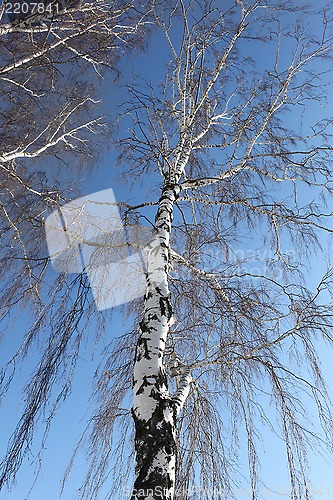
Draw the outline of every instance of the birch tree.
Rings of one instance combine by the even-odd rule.
[[[20,3],[3,2],[1,7],[0,26],[0,71],[1,113],[0,120],[1,140],[0,163],[3,194],[1,217],[4,222],[4,231],[20,242],[18,251],[23,258],[23,268],[18,269],[17,278],[9,289],[3,286],[3,304],[6,313],[11,302],[15,303],[26,295],[21,290],[28,288],[38,301],[39,283],[42,279],[45,259],[28,260],[27,241],[22,235],[28,228],[20,228],[20,219],[32,221],[33,240],[38,236],[38,244],[42,247],[45,239],[43,223],[46,211],[75,196],[74,183],[66,188],[57,186],[56,167],[77,172],[94,164],[102,147],[99,138],[106,133],[106,122],[99,104],[102,77],[109,74],[110,82],[114,79],[116,63],[124,52],[139,43],[145,12],[126,2],[83,2],[62,0],[58,2]],[[11,267],[10,251],[4,260]],[[39,181],[35,170],[41,171]],[[27,199],[30,214],[27,219]],[[25,200],[20,208],[20,200]],[[20,7],[19,13],[13,12]]]
[[[103,483],[112,475],[108,498],[187,500],[198,487],[200,498],[233,498],[237,481],[237,457],[240,435],[245,431],[252,499],[260,498],[259,435],[265,425],[284,438],[290,481],[290,499],[311,499],[307,459],[308,449],[332,450],[332,411],[326,382],[322,374],[317,348],[320,341],[332,345],[332,272],[330,267],[315,286],[307,281],[304,264],[321,249],[322,238],[331,232],[329,203],[331,195],[330,139],[332,120],[330,116],[313,121],[313,105],[325,106],[333,44],[330,9],[316,11],[298,3],[254,0],[221,3],[213,1],[153,1],[154,26],[167,48],[167,64],[162,84],[158,87],[141,80],[128,83],[130,98],[123,116],[129,131],[119,139],[121,172],[128,183],[142,181],[150,193],[137,204],[119,203],[124,224],[150,223],[155,233],[149,245],[146,297],[124,308],[124,314],[133,319],[133,329],[109,342],[97,370],[93,394],[96,406],[81,442],[87,439],[90,470],[79,493],[81,498],[97,498]],[[67,392],[71,375],[58,374],[68,352],[73,352],[73,368],[86,330],[81,328],[80,314],[94,315],[84,276],[78,276],[79,292],[73,306],[55,307],[51,330],[54,336],[27,391],[27,408],[14,434],[4,466],[3,481],[19,467],[25,442],[30,435],[35,408],[48,400],[51,382],[62,380],[63,388],[50,413]],[[315,405],[322,430],[319,436],[306,411],[308,401]],[[109,442],[111,433],[123,432],[114,446]],[[133,486],[128,487],[134,472]]]
[[[316,123],[308,123],[307,107],[314,101],[325,102],[325,74],[332,57],[332,29],[328,9],[323,9],[318,16],[293,4],[261,1],[229,3],[223,7],[217,2],[196,2],[179,0],[170,6],[156,1],[154,11],[156,24],[164,35],[169,48],[167,72],[161,90],[140,85],[129,85],[132,99],[127,111],[133,119],[132,132],[123,141],[123,157],[131,166],[128,172],[135,176],[161,175],[161,189],[154,224],[157,237],[150,252],[143,318],[140,323],[134,366],[134,401],[132,413],[135,425],[136,470],[132,499],[189,498],[196,485],[200,485],[199,498],[211,498],[215,487],[223,498],[231,498],[233,494],[228,446],[234,441],[227,436],[244,426],[246,432],[252,497],[259,498],[257,437],[259,419],[266,419],[273,428],[269,415],[261,405],[267,390],[275,406],[279,428],[284,437],[290,476],[290,498],[311,498],[306,467],[307,448],[319,446],[302,405],[309,394],[315,401],[328,448],[332,443],[331,406],[316,352],[316,340],[320,335],[331,345],[331,298],[321,299],[323,292],[331,289],[331,270],[327,271],[313,291],[302,278],[301,266],[302,258],[320,247],[321,232],[331,232],[331,211],[319,202],[299,201],[308,186],[316,196],[331,197],[331,115]],[[251,236],[271,252],[256,269],[244,256],[233,257],[233,252]],[[270,60],[266,62],[260,52],[269,46]]]
[[[1,135],[0,158],[0,210],[1,258],[0,316],[6,335],[5,340],[10,341],[10,326],[12,319],[25,311],[27,326],[24,339],[16,354],[0,369],[0,394],[2,398],[10,388],[17,367],[40,335],[45,335],[45,349],[27,392],[26,406],[2,464],[0,485],[14,477],[32,438],[32,429],[50,394],[50,387],[59,373],[66,374],[58,402],[69,392],[70,377],[62,365],[68,354],[68,349],[79,345],[79,337],[71,343],[77,331],[77,324],[83,316],[89,318],[89,308],[83,308],[87,291],[84,278],[73,279],[49,273],[49,259],[45,239],[44,220],[49,211],[79,195],[80,172],[93,167],[102,149],[102,139],[109,135],[100,102],[102,78],[107,78],[111,86],[116,79],[117,63],[122,56],[140,45],[147,10],[143,3],[117,1],[111,2],[62,1],[56,2],[2,2],[0,10],[0,131]],[[57,169],[68,172],[58,178]],[[71,178],[64,183],[66,176]]]

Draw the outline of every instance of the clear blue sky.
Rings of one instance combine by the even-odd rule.
[[[62,405],[54,419],[43,456],[42,471],[29,497],[33,500],[57,500],[59,493],[61,479],[77,440],[85,426],[86,420],[89,416],[86,412],[88,399],[95,369],[98,362],[98,355],[92,361],[90,353],[94,346],[88,345],[79,362],[71,396]],[[287,492],[289,479],[283,463],[285,459],[284,447],[269,431],[265,431],[262,436],[266,451],[262,456],[262,477],[265,483],[263,487],[273,490],[270,495],[268,489],[265,495],[269,498],[288,498]],[[129,195],[126,185],[117,182],[114,167],[116,154],[111,150],[105,156],[98,169],[82,177],[83,194],[87,194],[112,186],[117,200],[127,200],[131,198],[140,201],[145,195],[141,188]],[[145,76],[147,80],[157,81],[162,70],[163,56],[165,52],[159,38],[155,36],[146,53],[138,55],[122,65],[122,78],[125,82],[130,76],[129,68]],[[33,369],[34,356],[30,356],[28,366],[23,366],[21,376],[14,384],[0,414],[1,442],[1,451],[5,446],[5,437],[9,435],[20,413],[17,407],[21,399],[20,386],[26,379],[26,373]],[[333,471],[323,458],[310,455],[309,460],[313,470],[312,478],[313,486],[317,493],[314,498],[322,499],[333,497]],[[33,482],[33,473],[36,463],[26,460],[17,476],[17,486],[8,494],[0,493],[0,499],[24,500]],[[24,333],[26,319],[21,315],[13,320],[11,340],[4,342],[0,358],[1,362],[7,359],[10,353],[14,351]],[[84,456],[80,454],[68,481],[64,496],[65,500],[73,498],[85,470]],[[122,99],[122,92],[111,87],[105,81],[104,98],[105,108],[113,111]],[[321,362],[328,379],[333,381],[332,355],[322,346],[321,353]],[[324,268],[324,262],[318,259],[313,263],[309,278],[314,285]],[[109,329],[111,333],[124,330],[120,318],[116,315]],[[237,500],[251,498],[247,493],[249,486],[244,478],[243,489],[237,492]],[[239,456],[244,465],[244,474],[247,479],[246,450],[244,441],[244,452]],[[37,426],[37,446],[31,452],[37,452],[40,434]],[[326,112],[331,112],[329,103],[326,109],[320,110]],[[103,491],[107,493],[107,485],[98,498],[103,498]],[[311,113],[320,111],[314,106]],[[270,54],[265,52],[264,59],[269,58]],[[144,189],[150,190],[148,183]]]

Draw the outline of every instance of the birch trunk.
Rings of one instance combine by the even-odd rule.
[[[134,406],[132,412],[135,424],[136,476],[131,500],[144,499],[153,500],[158,499],[172,500],[174,496],[177,455],[177,448],[175,436],[177,413],[179,409],[181,397],[177,395],[171,397],[169,393],[167,379],[163,363],[163,358],[167,337],[172,320],[172,309],[168,287],[167,272],[170,235],[173,215],[173,206],[179,192],[179,187],[175,184],[164,186],[155,220],[156,234],[149,253],[148,264],[147,289],[145,299],[144,317],[140,324],[140,334],[136,351],[134,373]]]

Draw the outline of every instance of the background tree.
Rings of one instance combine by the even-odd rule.
[[[1,97],[0,124],[1,137],[0,156],[1,297],[0,318],[10,340],[10,321],[23,309],[31,318],[24,340],[16,355],[3,366],[0,379],[2,397],[8,390],[19,360],[26,355],[42,331],[45,343],[36,372],[28,389],[26,408],[2,466],[1,484],[15,474],[28,447],[33,425],[45,401],[50,395],[50,387],[57,377],[60,367],[65,381],[59,395],[58,402],[68,393],[71,379],[70,370],[63,372],[62,363],[67,357],[71,335],[77,337],[70,346],[78,346],[81,333],[77,334],[77,324],[82,316],[89,317],[89,310],[83,306],[87,289],[81,276],[76,280],[48,272],[49,259],[45,241],[44,219],[48,213],[61,204],[79,195],[81,185],[74,180],[78,173],[94,165],[104,146],[100,137],[109,135],[100,102],[102,78],[107,78],[111,86],[117,75],[116,65],[123,54],[141,45],[146,9],[143,4],[121,1],[81,2],[38,2],[33,12],[33,2],[24,2],[32,10],[13,15],[14,5],[10,2],[1,4],[0,45],[0,93]]]
[[[135,426],[136,470],[132,498],[189,499],[192,486],[201,485],[200,498],[211,498],[212,487],[218,489],[222,498],[232,498],[237,468],[237,436],[246,430],[252,498],[260,498],[258,442],[262,423],[284,436],[290,479],[290,498],[311,498],[307,468],[307,449],[332,446],[331,407],[316,348],[319,338],[332,343],[331,270],[326,273],[314,289],[302,273],[307,258],[320,249],[322,233],[330,231],[330,213],[324,206],[331,198],[330,117],[311,124],[312,103],[324,103],[328,79],[326,75],[332,56],[332,29],[329,8],[315,12],[298,4],[256,1],[221,4],[214,2],[179,1],[172,3],[160,1],[153,4],[155,25],[168,45],[167,66],[163,83],[159,88],[143,81],[128,86],[131,98],[124,115],[129,132],[120,136],[122,171],[128,182],[141,180],[148,187],[160,185],[161,194],[141,199],[137,205],[120,204],[125,224],[149,220],[155,229],[148,260],[147,289],[142,310],[142,300],[123,310],[133,321],[133,329],[108,344],[96,375],[95,393],[96,409],[86,431],[91,469],[80,492],[81,498],[95,498],[109,473],[114,475],[109,498],[121,497],[132,471],[131,384],[134,354],[134,398],[132,414]],[[52,338],[28,388],[26,411],[14,434],[4,466],[4,479],[16,470],[38,408],[49,398],[51,383],[59,381],[59,371],[70,351],[73,361],[66,366],[60,393],[51,407],[51,415],[68,389],[83,335],[88,333],[80,322],[80,314],[94,315],[84,277],[79,275],[79,295],[68,294],[68,302],[54,296],[51,313],[47,311],[32,332],[41,327],[52,331]],[[310,400],[315,403],[323,432],[322,437],[315,433],[305,406]],[[110,447],[110,432],[122,429],[121,446]],[[116,459],[128,460],[126,467],[114,466]],[[240,255],[238,249],[251,250]],[[266,411],[272,402],[275,410]]]
[[[18,240],[18,252],[24,258],[23,267],[17,267],[16,278],[13,283],[12,269],[9,278],[13,287],[3,287],[2,305],[6,314],[11,301],[15,304],[23,295],[21,290],[27,287],[38,295],[39,278],[44,269],[45,259],[33,260],[27,258],[27,241],[17,236],[24,232],[16,218],[32,221],[32,238],[37,249],[45,241],[43,223],[45,211],[56,206],[60,201],[73,198],[73,183],[66,189],[56,185],[55,167],[75,171],[94,162],[99,152],[101,144],[96,135],[106,131],[106,121],[101,117],[102,110],[97,107],[101,89],[101,77],[108,70],[115,74],[115,65],[125,47],[129,48],[139,41],[140,25],[144,14],[126,2],[89,2],[50,2],[54,11],[34,12],[24,18],[9,23],[7,11],[11,3],[3,4],[1,12],[3,23],[0,27],[1,59],[0,77],[1,81],[1,151],[0,162],[3,184],[2,217],[7,235]],[[5,207],[9,202],[16,204],[15,211]],[[12,265],[5,252],[4,260]],[[18,206],[19,200],[24,200],[24,205]],[[14,248],[7,247],[10,255]],[[36,174],[38,169],[45,174]],[[40,234],[37,241],[37,226]],[[45,169],[46,162],[50,168]]]

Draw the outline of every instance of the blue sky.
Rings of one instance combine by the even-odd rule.
[[[91,353],[93,346],[88,344],[79,361],[71,396],[63,403],[54,419],[43,456],[42,471],[29,497],[33,500],[57,500],[62,476],[70,457],[72,451],[89,415],[87,402],[94,373],[98,363],[98,352],[92,360]],[[149,192],[152,185],[156,187],[156,179],[129,193],[127,184],[118,182],[115,166],[116,153],[112,150],[106,154],[98,167],[90,173],[85,173],[81,180],[83,194],[87,194],[110,187],[114,190],[115,197],[119,201],[130,200],[141,201]],[[267,488],[265,496],[269,498],[287,498],[286,493],[289,481],[286,470],[282,463],[285,456],[284,446],[267,430],[262,436],[266,450],[263,454],[262,467],[262,477]],[[123,63],[121,79],[125,82],[130,76],[130,70],[143,74],[147,80],[157,81],[161,70],[163,49],[159,37],[155,35],[146,53],[138,55]],[[24,383],[26,375],[33,369],[33,364],[37,357],[36,353],[30,357],[27,365],[23,366],[17,381],[15,381],[0,415],[0,426],[2,433],[1,451],[5,446],[4,436],[8,436],[19,414],[17,407],[21,399],[20,388]],[[314,491],[318,491],[314,498],[330,498],[333,494],[332,468],[326,464],[325,459],[310,454],[310,463],[313,469],[312,480]],[[33,482],[33,472],[36,464],[26,459],[17,477],[17,486],[9,493],[0,493],[0,499],[24,500]],[[12,320],[10,339],[3,343],[0,359],[5,360],[15,348],[24,334],[27,319],[21,314]],[[79,486],[85,467],[84,455],[80,454],[67,483],[64,499],[71,499]],[[104,89],[104,105],[112,114],[125,95],[124,91],[117,90],[106,81]],[[322,366],[329,380],[333,380],[331,353],[322,345],[320,350]],[[313,261],[308,273],[309,281],[314,285],[324,269],[324,260],[319,258]],[[119,331],[123,332],[125,328],[117,311],[108,330],[112,334]],[[237,500],[249,498],[247,492],[249,487],[245,478],[237,495]],[[314,104],[312,113],[323,111],[330,113],[333,94],[331,89],[326,109],[321,110]],[[244,477],[247,477],[245,441],[243,451],[240,455],[240,467],[243,462]],[[41,428],[37,427],[36,447],[32,449],[33,454],[37,452]],[[107,492],[107,486],[101,493],[100,498],[103,498],[103,491]],[[270,58],[268,53],[264,56]],[[269,489],[273,490],[269,495]]]

